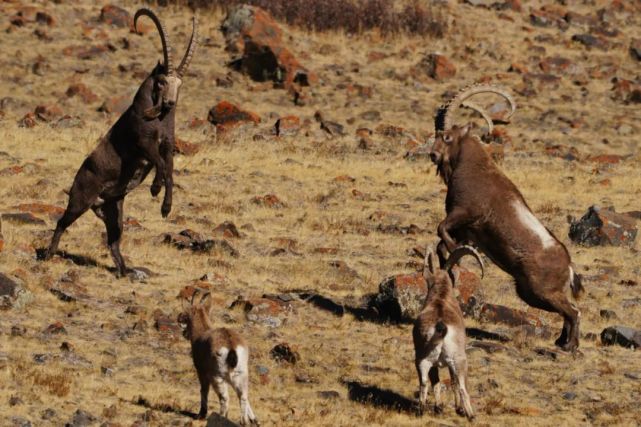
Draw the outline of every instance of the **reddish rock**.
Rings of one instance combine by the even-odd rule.
[[[635,217],[617,213],[614,210],[602,209],[597,206],[591,206],[586,214],[579,220],[572,223],[569,232],[569,236],[572,241],[585,246],[601,246],[605,245],[620,246],[633,246],[638,231]]]
[[[62,322],[58,321],[56,321],[48,326],[44,331],[44,333],[49,335],[58,334],[66,334],[67,332]]]
[[[367,56],[368,63],[371,63],[378,62],[387,58],[388,56],[386,53],[378,51],[370,51]]]
[[[176,138],[175,143],[174,149],[174,153],[188,156],[192,156],[196,154],[200,149],[200,145],[188,142],[179,138]]]
[[[564,159],[570,161],[579,159],[580,157],[579,151],[574,147],[572,147],[560,144],[556,144],[552,145],[546,145],[544,149],[547,155]]]
[[[34,113],[37,118],[45,122],[49,122],[58,119],[63,116],[63,112],[61,107],[57,105],[41,105],[36,107]]]
[[[85,45],[80,45],[78,46],[69,46],[63,49],[62,53],[66,56],[73,56],[77,58],[83,60],[89,60],[94,59],[110,51],[109,45],[93,45],[89,46]]]
[[[567,58],[562,57],[558,56],[548,57],[540,61],[539,65],[542,71],[546,73],[550,73],[563,74],[567,72],[569,68],[573,65],[572,61]]]
[[[270,208],[274,208],[276,209],[285,207],[285,205],[276,195],[272,194],[268,194],[263,196],[255,196],[252,200],[253,203],[262,206]]]
[[[456,284],[455,289],[459,303],[467,305],[480,287],[481,285],[481,280],[475,273],[463,268],[459,268],[457,277],[456,278]]]
[[[24,169],[23,166],[15,165],[16,166],[11,166],[0,170],[0,176],[9,176],[16,175],[23,172]]]
[[[34,214],[45,214],[49,216],[52,220],[56,221],[63,215],[65,210],[60,207],[36,202],[34,203],[26,203],[14,206],[13,208],[18,210],[21,212],[28,212]]]
[[[526,65],[517,62],[513,62],[510,66],[508,70],[508,72],[513,72],[521,74],[525,74],[529,73],[529,71]]]
[[[221,236],[225,238],[241,238],[240,234],[237,228],[233,222],[229,221],[225,221],[214,228],[213,233],[217,235]]]
[[[448,58],[443,55],[432,53],[424,57],[421,61],[418,66],[424,70],[427,75],[436,80],[443,80],[455,76],[457,71],[455,66]]]
[[[373,305],[379,313],[381,317],[396,321],[408,321],[416,318],[420,312],[424,304],[427,292],[427,284],[421,272],[416,273],[396,275],[383,280],[379,285],[379,291],[374,300]]]
[[[37,124],[36,117],[35,113],[31,112],[29,112],[21,119],[18,122],[19,127],[32,128],[36,126]]]
[[[130,13],[126,10],[120,7],[112,5],[105,5],[101,10],[99,20],[104,23],[117,27],[122,28],[128,28],[133,26],[133,18]]]
[[[244,124],[250,124],[255,125],[261,122],[260,117],[255,113],[243,110],[236,106],[226,101],[222,101],[210,109],[208,116],[208,121],[215,125],[219,132],[225,132]]]
[[[89,104],[98,100],[98,96],[91,91],[85,84],[81,83],[76,83],[69,86],[66,92],[67,97],[71,97],[78,96],[84,103]]]
[[[349,183],[353,183],[357,180],[356,179],[350,176],[345,174],[346,175],[341,175],[334,178],[334,181],[338,182]]]
[[[156,309],[152,315],[154,319],[154,326],[159,333],[163,336],[170,338],[176,338],[181,335],[182,329],[176,320],[175,320],[163,312],[159,309]]]
[[[247,5],[241,5],[230,10],[221,27],[226,40],[227,50],[239,56],[232,62],[239,70],[249,75],[254,81],[272,81],[295,94],[300,93],[303,86],[308,86],[316,80],[316,76],[303,67],[284,44],[282,30],[270,15],[261,8]]]
[[[277,120],[274,126],[274,131],[277,136],[290,136],[297,135],[300,130],[301,126],[300,122],[300,118],[296,116],[284,116]]]
[[[591,156],[587,159],[593,162],[603,165],[615,165],[621,162],[623,158],[621,156],[612,154],[603,154]]]
[[[104,101],[102,105],[99,107],[98,111],[107,113],[122,114],[128,109],[131,104],[131,97],[127,95],[118,96],[112,97]]]

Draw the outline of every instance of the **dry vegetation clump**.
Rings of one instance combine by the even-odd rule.
[[[375,30],[386,36],[406,34],[420,36],[443,37],[447,30],[447,19],[441,10],[418,0],[411,0],[400,3],[384,0],[212,0],[159,0],[158,4],[186,4],[193,8],[203,8],[227,10],[237,5],[246,4],[261,7],[277,19],[291,25],[311,31],[340,31],[350,34],[358,34],[368,31]]]

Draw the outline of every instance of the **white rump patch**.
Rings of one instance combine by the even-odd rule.
[[[514,200],[512,204],[516,212],[516,215],[524,226],[530,230],[536,235],[538,236],[544,248],[548,248],[555,245],[555,240],[544,226],[524,204],[519,200]]]

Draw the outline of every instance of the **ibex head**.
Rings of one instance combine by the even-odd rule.
[[[481,107],[471,102],[465,101],[469,98],[475,95],[483,93],[495,93],[505,98],[510,105],[511,110],[505,120],[509,119],[515,111],[516,105],[514,100],[508,92],[500,88],[491,85],[481,84],[474,84],[463,89],[445,104],[439,108],[435,121],[435,128],[436,132],[430,152],[430,158],[437,167],[437,173],[442,176],[447,184],[451,171],[450,154],[458,150],[458,143],[463,137],[467,135],[470,129],[469,125],[459,127],[452,124],[452,115],[455,110],[462,106],[475,110],[482,116],[487,123],[488,127],[488,133],[491,133],[493,129],[493,122],[488,113]]]
[[[163,25],[153,11],[146,8],[142,8],[137,11],[134,17],[134,27],[137,31],[137,21],[140,16],[148,16],[155,24],[160,35],[162,44],[164,61],[162,65],[157,66],[153,73],[154,83],[152,96],[153,106],[145,111],[145,117],[149,119],[155,119],[163,112],[167,112],[173,108],[177,103],[180,86],[182,85],[182,78],[188,68],[194,53],[197,42],[197,21],[195,17],[192,20],[192,34],[185,54],[178,68],[174,70],[172,59],[172,48],[166,31]]]
[[[209,317],[212,306],[211,295],[210,291],[204,292],[196,288],[193,293],[190,301],[183,300],[183,311],[177,316],[177,321],[183,328],[183,335],[186,339],[190,339],[194,334],[194,329],[202,329],[209,324]],[[203,293],[198,302],[195,301],[197,296],[201,293]]]
[[[480,255],[473,247],[467,245],[463,245],[456,248],[450,255],[442,269],[436,267],[437,264],[434,253],[428,246],[426,249],[423,274],[427,284],[428,292],[436,287],[443,286],[451,287],[457,282],[452,271],[453,266],[456,265],[463,256],[468,255],[473,256],[478,263],[481,269],[481,277],[484,277],[484,265]]]

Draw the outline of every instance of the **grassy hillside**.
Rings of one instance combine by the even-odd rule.
[[[153,274],[143,282],[114,278],[102,223],[90,212],[82,217],[62,236],[61,250],[96,261],[93,266],[58,257],[47,263],[35,261],[35,249],[48,245],[57,215],[34,212],[45,223],[29,224],[3,218],[0,271],[22,284],[34,297],[25,308],[3,311],[0,320],[0,425],[12,425],[19,418],[37,425],[64,425],[79,409],[93,416],[97,425],[205,425],[189,417],[199,409],[199,387],[186,342],[174,322],[182,306],[178,294],[186,285],[210,286],[216,302],[215,323],[239,329],[251,343],[250,400],[263,426],[466,424],[454,412],[451,392],[444,414],[417,416],[413,405],[419,385],[414,368],[410,325],[370,322],[348,312],[341,317],[294,297],[280,316],[285,323],[275,328],[247,320],[241,308],[229,308],[238,297],[250,299],[297,289],[311,290],[346,307],[357,307],[387,276],[415,271],[422,261],[412,256],[412,248],[436,242],[435,228],[444,215],[444,185],[427,159],[406,160],[405,153],[432,132],[434,112],[446,95],[474,81],[489,80],[511,90],[519,106],[503,137],[505,157],[500,166],[522,191],[535,214],[569,249],[578,272],[585,275],[586,296],[579,302],[582,312],[580,354],[539,355],[535,348],[552,348],[554,338],[527,337],[506,326],[467,319],[467,325],[510,335],[513,340],[492,352],[469,348],[470,390],[478,425],[636,425],[640,423],[641,367],[638,351],[601,345],[594,336],[613,323],[641,328],[639,237],[634,247],[581,247],[569,241],[567,216],[580,217],[590,205],[614,206],[618,212],[638,210],[641,191],[639,140],[641,109],[613,91],[613,77],[641,85],[640,62],[630,54],[630,44],[641,37],[641,11],[637,2],[568,2],[569,6],[535,0],[522,3],[521,10],[485,8],[451,0],[435,7],[448,25],[443,38],[401,34],[384,36],[374,29],[354,36],[336,30],[318,33],[283,24],[286,44],[304,66],[318,75],[318,82],[306,90],[306,105],[296,106],[287,91],[254,81],[226,67],[230,56],[219,28],[224,16],[220,10],[199,10],[201,42],[183,86],[176,119],[177,137],[200,147],[195,155],[176,155],[174,208],[167,220],[160,217],[160,199],[149,196],[150,179],[125,199],[126,228],[121,248],[130,266],[147,267]],[[141,81],[162,56],[155,31],[142,36],[97,21],[102,7],[91,2],[0,2],[0,111],[0,213],[16,213],[25,202],[66,207],[67,191],[80,164],[118,115],[97,111],[104,101],[121,95],[130,100]],[[163,243],[165,234],[191,229],[209,238],[223,238],[213,230],[226,220],[235,223],[241,237],[224,237],[240,253],[236,258],[223,251],[195,253]],[[555,335],[560,328],[560,318],[527,307],[515,294],[511,278],[492,265],[479,291],[484,300],[521,309],[540,316]],[[261,116],[261,123],[221,135],[206,120],[209,109],[224,99]],[[188,41],[192,12],[184,6],[156,7],[180,55]],[[417,67],[424,55],[442,52],[456,67],[456,75],[435,81]],[[23,128],[21,119],[39,105],[58,106],[65,117]],[[274,137],[271,130],[278,117],[298,115],[303,127],[296,136]],[[274,361],[269,350],[285,341],[301,355],[296,365]],[[344,125],[345,135],[328,136],[313,118],[318,110],[326,119]],[[546,5],[549,16],[575,16],[564,23],[548,17],[549,26],[534,26],[531,15]],[[596,34],[607,42],[607,48],[587,47],[571,37],[585,33]],[[67,96],[67,87],[82,82],[95,97]],[[83,60],[66,48],[97,46],[98,53]],[[371,130],[371,149],[359,149],[360,127]],[[254,198],[274,194],[283,206],[271,207],[254,202]],[[388,225],[405,227],[417,225],[414,233],[384,232]],[[53,18],[53,26],[33,21],[38,10]],[[32,5],[36,11],[23,9],[23,26],[11,22],[21,7]],[[239,420],[238,402],[232,396],[230,419]],[[141,5],[128,0],[118,3],[132,13]],[[613,310],[618,318],[608,320],[599,315],[602,309]],[[457,121],[482,120],[462,110]],[[65,329],[60,334],[47,328],[58,321]],[[210,392],[210,412],[218,409],[216,396]],[[580,17],[592,17],[596,25],[584,24]],[[386,131],[390,125],[403,128],[403,133]]]

